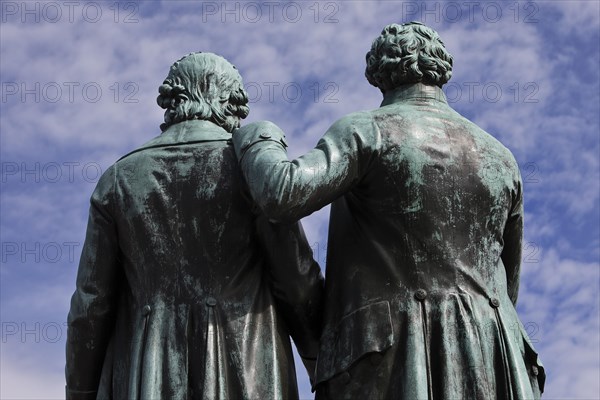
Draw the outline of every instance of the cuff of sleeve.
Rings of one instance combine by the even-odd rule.
[[[66,395],[66,400],[95,400],[97,396],[97,391],[88,391],[74,390],[70,389],[67,387],[65,387]]]
[[[265,142],[274,142],[280,145],[285,149],[287,145],[283,131],[274,124],[265,120],[264,122],[258,122],[247,125],[235,130],[232,137],[234,146],[238,160],[241,160],[247,151],[253,146],[258,143]]]

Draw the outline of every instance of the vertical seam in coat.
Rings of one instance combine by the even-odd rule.
[[[506,346],[505,340],[506,340],[503,329],[504,328],[501,321],[497,308],[495,308],[494,311],[498,327],[500,339],[500,345],[502,357],[501,356],[504,369],[505,385],[506,391],[504,399],[513,399],[513,391],[510,372],[510,368],[508,364]]]
[[[423,329],[426,364],[427,383],[428,389],[428,399],[431,400],[433,399],[432,386],[431,369],[431,365],[429,344],[428,339],[429,341],[429,335],[426,316],[427,315],[426,311],[425,302],[424,299],[421,303],[421,313]]]
[[[189,386],[192,381],[190,374],[191,370],[190,365],[190,344],[189,339],[194,340],[193,327],[193,315],[192,308],[190,305],[187,309],[187,313],[186,317],[187,321],[186,332],[186,337],[188,338],[188,342],[186,345],[186,354],[185,352],[186,360],[186,379],[187,377],[186,388],[187,386],[186,393],[187,397],[190,398],[193,396],[193,387]]]
[[[486,398],[492,398],[494,393],[490,388],[490,384],[491,380],[489,379],[488,372],[486,368],[485,369],[484,367],[483,372],[485,379],[484,381],[485,385]],[[485,357],[483,351],[483,346],[481,337],[477,328],[475,328],[474,330],[478,341],[481,360],[485,360]]]
[[[138,379],[137,386],[138,384],[137,393],[137,399],[140,400],[141,398],[142,381],[144,372],[144,358],[146,343],[148,326],[149,314],[144,317],[144,322],[142,338],[141,351],[138,375]]]

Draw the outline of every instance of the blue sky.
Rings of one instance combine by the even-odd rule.
[[[419,20],[437,29],[455,59],[454,74],[446,90],[452,106],[503,142],[513,152],[521,168],[525,186],[525,243],[518,311],[545,364],[548,374],[545,399],[600,399],[600,211],[600,98],[600,13],[598,1],[521,1],[518,2],[400,2],[396,1],[200,2],[185,1],[107,2],[1,2],[0,46],[0,153],[1,157],[0,232],[1,251],[0,290],[1,309],[0,398],[63,398],[64,389],[64,362],[65,322],[84,236],[90,195],[102,171],[127,152],[159,134],[163,111],[155,104],[157,90],[173,61],[192,51],[210,51],[223,55],[239,68],[251,98],[249,122],[268,118],[287,132],[292,158],[309,150],[332,123],[349,112],[377,108],[382,95],[364,79],[364,56],[385,24]],[[320,265],[324,268],[328,207],[302,220]],[[304,398],[311,398],[305,375],[300,371],[300,392]]]

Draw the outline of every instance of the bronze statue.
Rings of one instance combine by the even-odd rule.
[[[277,221],[294,222],[331,202],[326,278],[324,322],[316,373],[316,399],[538,399],[544,387],[545,371],[515,311],[519,284],[523,218],[523,189],[519,169],[514,157],[500,142],[449,107],[441,87],[451,78],[452,58],[435,31],[419,23],[386,26],[367,54],[366,78],[384,94],[380,109],[351,114],[334,123],[312,151],[290,162],[286,157],[284,133],[271,122],[253,123],[234,132],[232,139],[252,196],[266,215]]]
[[[104,173],[92,195],[87,233],[68,319],[66,379],[66,399],[291,399],[298,397],[290,333],[311,374],[317,356],[323,281],[322,276],[299,223],[272,225],[244,195],[245,189],[231,142],[231,133],[248,114],[248,98],[237,70],[223,58],[209,53],[193,53],[174,63],[159,92],[157,103],[166,110],[162,134],[119,160]]]

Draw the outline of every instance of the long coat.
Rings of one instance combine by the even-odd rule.
[[[544,383],[544,370],[516,312],[520,267],[523,215],[523,190],[518,165],[510,152],[501,143],[450,108],[440,88],[415,83],[388,94],[379,110],[350,114],[334,124],[311,152],[288,163],[283,132],[270,122],[251,124],[233,133],[234,143],[253,197],[270,218],[281,221],[296,220],[332,202],[328,238],[324,326],[316,370],[317,398],[352,399],[529,399],[540,396]]]
[[[66,378],[68,399],[293,399],[298,397],[294,363],[289,334],[293,336],[301,356],[316,359],[320,329],[320,314],[323,279],[299,224],[275,226],[255,213],[247,199],[229,133],[210,122],[193,120],[172,126],[158,137],[118,161],[103,173],[92,196],[88,226],[68,321]]]

